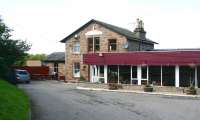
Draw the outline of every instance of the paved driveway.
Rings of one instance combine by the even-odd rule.
[[[170,97],[163,96],[149,95],[130,93],[105,92],[95,91],[91,91],[79,90],[75,89],[76,84],[65,83],[54,81],[42,81],[38,82],[33,82],[29,85],[25,84],[19,86],[27,92],[30,97],[31,102],[32,106],[32,120],[198,120],[200,112],[200,100],[196,98]]]

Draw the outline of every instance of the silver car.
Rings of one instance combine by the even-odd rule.
[[[26,83],[30,83],[30,75],[28,71],[26,70],[16,69],[15,71],[16,81],[19,83],[23,83],[21,82]]]

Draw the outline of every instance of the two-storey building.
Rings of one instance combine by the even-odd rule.
[[[144,29],[144,25],[141,20],[137,19],[137,24],[136,28],[132,31],[119,27],[99,21],[93,19],[88,22],[72,33],[61,41],[61,42],[65,43],[66,48],[65,57],[65,74],[66,80],[84,79],[92,82],[111,83],[134,84],[142,85],[147,83],[147,82],[162,86],[174,86],[178,87],[181,86],[186,87],[192,84],[196,87],[200,86],[200,49],[188,49],[166,50],[158,50],[154,49],[154,44],[158,44],[157,43],[147,38],[146,37],[146,33]]]
[[[66,44],[66,56],[65,60],[66,68],[66,79],[69,80],[77,79],[81,76],[88,80],[90,79],[89,74],[90,76],[90,69],[89,65],[83,64],[83,54],[90,53],[99,53],[116,52],[114,53],[133,51],[146,50],[150,50],[154,49],[154,45],[156,42],[150,40],[145,37],[146,32],[144,30],[142,26],[137,28],[132,32],[126,29],[122,28],[109,24],[99,21],[92,19],[87,23],[65,38],[60,42],[62,42]]]

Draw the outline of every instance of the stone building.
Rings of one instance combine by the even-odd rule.
[[[52,75],[55,73],[55,77],[57,77],[54,79],[64,80],[65,78],[65,71],[64,73],[65,69],[65,53],[63,52],[56,52],[52,53],[46,57],[43,61],[43,65],[48,66],[49,68],[49,74]]]
[[[126,84],[135,84],[140,85],[150,83],[161,86],[166,86],[187,87],[193,85],[196,87],[200,87],[200,49],[182,49],[166,50],[162,49],[160,50],[154,49],[154,45],[158,43],[146,38],[146,32],[144,29],[144,25],[141,20],[137,19],[137,24],[136,28],[132,31],[116,26],[92,19],[88,22],[72,33],[60,42],[65,43],[65,72],[66,80],[78,80],[83,78],[91,82],[111,83]]]
[[[154,44],[158,44],[157,43],[147,38],[146,37],[146,32],[145,32],[143,27],[142,26],[138,26],[133,32],[126,29],[109,24],[99,21],[93,19],[88,22],[72,33],[61,41],[61,42],[65,43],[66,48],[66,59],[65,57],[66,63],[65,61],[66,69],[66,79],[69,80],[79,79],[80,76],[82,76],[86,79],[89,80],[89,73],[90,69],[88,65],[84,64],[83,65],[83,60],[82,55],[86,53],[93,53],[114,52],[122,52],[135,51],[146,50],[150,50],[154,49]]]
[[[42,66],[42,64],[41,60],[27,60],[26,62],[26,66],[31,66],[29,67],[36,66]]]

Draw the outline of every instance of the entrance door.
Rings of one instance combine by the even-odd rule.
[[[104,83],[104,66],[100,65],[99,66],[97,65],[92,65],[91,68],[91,74],[92,72],[91,77],[92,81],[90,82],[97,82]]]
[[[98,67],[95,65],[93,65],[92,68],[93,73],[92,74],[92,80],[93,78],[92,82],[98,82]]]
[[[55,78],[53,79],[58,79],[59,74],[58,71],[59,73],[58,68],[58,63],[54,63],[54,74],[55,72],[54,76]]]

